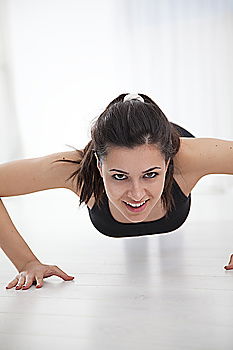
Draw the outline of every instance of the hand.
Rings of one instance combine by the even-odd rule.
[[[47,265],[43,264],[38,261],[35,260],[30,262],[26,264],[16,277],[7,285],[6,289],[10,289],[16,286],[15,290],[16,289],[28,289],[30,288],[32,284],[36,284],[36,288],[41,288],[43,285],[43,278],[46,278],[54,275],[60,277],[65,281],[69,281],[74,279],[74,277],[68,275],[56,266],[52,265]]]
[[[223,267],[227,270],[233,269],[233,254],[231,254],[230,260],[227,266]]]

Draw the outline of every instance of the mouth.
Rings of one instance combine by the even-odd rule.
[[[150,200],[148,199],[138,204],[135,204],[123,201],[127,209],[132,212],[139,212],[143,211],[146,207],[147,206],[147,202]]]

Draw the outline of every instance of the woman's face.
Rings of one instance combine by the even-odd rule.
[[[148,216],[161,197],[163,191],[167,167],[164,159],[162,155],[155,145],[149,145],[145,144],[136,147],[132,149],[124,147],[113,147],[109,148],[108,153],[102,164],[98,162],[98,168],[103,179],[106,193],[111,204],[119,210],[129,221],[134,222],[144,221]]]

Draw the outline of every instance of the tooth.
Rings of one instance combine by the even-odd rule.
[[[139,204],[134,204],[126,202],[127,204],[133,207],[138,207],[142,206],[145,202],[146,201],[143,202]]]

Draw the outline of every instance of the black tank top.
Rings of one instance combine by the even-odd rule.
[[[175,206],[166,218],[166,216],[154,221],[134,223],[121,223],[115,220],[111,214],[106,194],[105,193],[103,203],[99,208],[95,203],[92,209],[88,209],[90,218],[96,229],[105,235],[116,238],[125,237],[129,237],[149,235],[171,232],[179,228],[185,221],[189,214],[191,203],[191,193],[187,198],[173,178],[172,192]],[[182,137],[196,138],[193,134],[179,125],[174,123],[171,123]]]
[[[103,203],[99,208],[95,203],[92,209],[88,208],[89,215],[92,222],[95,228],[100,232],[107,236],[118,238],[123,237],[131,237],[165,233],[173,231],[180,227],[185,221],[188,215],[190,210],[191,200],[191,193],[187,198],[181,190],[177,183],[173,178],[172,192],[175,206],[171,212],[169,213],[167,217],[165,216],[157,220],[153,221],[134,223],[122,223],[115,220],[112,215],[109,208],[109,201],[105,193]]]

